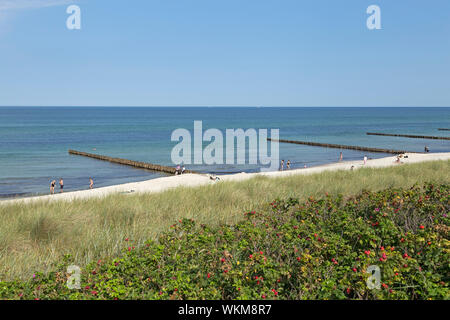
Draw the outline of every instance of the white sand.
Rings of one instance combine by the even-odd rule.
[[[57,193],[50,195],[0,201],[0,204],[25,203],[39,200],[42,201],[53,201],[64,200],[69,201],[77,199],[84,199],[104,197],[108,195],[120,193],[130,194],[139,193],[151,193],[160,192],[181,186],[186,187],[193,187],[203,185],[218,183],[211,180],[208,175],[189,174],[159,178],[140,182],[124,184],[94,189],[62,193]],[[402,165],[395,162],[397,156],[393,156],[384,158],[369,160],[365,166],[362,160],[334,163],[316,167],[272,172],[248,173],[243,173],[219,176],[220,181],[242,181],[260,175],[271,177],[289,176],[294,175],[319,173],[324,171],[341,170],[349,170],[353,165],[355,170],[364,167],[378,168]],[[407,153],[408,158],[402,159],[402,163],[415,163],[427,161],[442,160],[450,160],[450,153],[437,153],[429,154]]]

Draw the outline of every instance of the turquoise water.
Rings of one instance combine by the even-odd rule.
[[[221,130],[243,128],[268,129],[273,128],[280,129],[280,139],[286,139],[398,149],[421,152],[426,144],[432,152],[450,152],[450,141],[428,140],[393,137],[367,136],[366,131],[377,132],[443,136],[450,136],[450,131],[437,131],[437,128],[450,128],[450,108],[130,108],[100,108],[0,107],[0,197],[8,197],[48,193],[49,181],[63,177],[66,191],[87,189],[91,175],[97,187],[161,177],[161,174],[82,157],[69,155],[67,151],[71,149],[171,166],[171,150],[177,143],[171,141],[171,132],[179,127],[193,131],[193,120],[203,120],[203,129],[216,128]],[[293,168],[306,166],[310,167],[337,161],[341,150],[285,144],[280,144],[280,159],[291,159]],[[194,166],[186,167],[205,172],[225,173],[247,171],[259,171],[259,167],[254,165],[234,165]],[[369,158],[385,157],[385,154],[374,154],[343,150],[344,160],[361,159],[366,153]]]

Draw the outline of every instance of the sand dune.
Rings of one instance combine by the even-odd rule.
[[[148,193],[161,192],[173,188],[182,186],[187,187],[192,187],[217,183],[221,181],[242,181],[260,175],[271,177],[278,177],[304,174],[312,174],[332,170],[350,170],[353,165],[355,170],[364,167],[378,168],[402,165],[395,162],[396,156],[370,160],[364,165],[362,160],[334,163],[316,167],[282,171],[253,173],[243,173],[219,176],[220,181],[216,182],[210,179],[209,175],[187,174],[178,176],[164,177],[140,182],[123,184],[99,188],[91,190],[86,190],[70,192],[59,194],[41,196],[0,201],[0,204],[25,203],[36,201],[71,201],[77,199],[86,199],[105,196],[120,193],[130,194],[137,193]],[[427,161],[442,160],[450,160],[450,153],[440,153],[426,154],[410,153],[405,155],[409,158],[402,159],[402,163],[415,163]]]

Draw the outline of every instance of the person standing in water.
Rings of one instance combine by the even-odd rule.
[[[339,162],[342,162],[343,160],[343,154],[344,153],[340,152]]]
[[[89,187],[91,188],[89,189],[93,189],[94,182],[92,178],[89,178],[90,183]]]
[[[284,160],[281,160],[280,169],[280,171],[283,171],[284,169]]]
[[[60,192],[63,193],[64,183],[63,179],[61,177],[59,181],[60,188]]]
[[[51,181],[50,188],[51,195],[52,194],[54,194],[54,190],[56,183],[56,182],[55,180]]]

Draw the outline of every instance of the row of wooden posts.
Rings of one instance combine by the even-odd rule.
[[[273,141],[275,142],[297,144],[302,145],[315,146],[329,148],[346,149],[362,151],[377,153],[402,154],[408,152],[404,150],[385,149],[366,147],[335,144],[322,143],[312,142],[289,140],[280,139],[276,140],[274,139],[268,138],[269,141]]]
[[[120,158],[116,158],[95,154],[77,151],[75,150],[68,150],[69,154],[83,156],[100,160],[107,161],[113,163],[124,165],[131,166],[138,168],[146,169],[165,173],[172,174],[176,174],[176,168],[165,166],[149,163],[136,161],[125,159]],[[197,172],[190,170],[185,170],[185,173],[197,173]]]
[[[367,132],[366,134],[368,135],[385,136],[403,137],[410,138],[425,139],[444,140],[450,140],[450,137],[446,137],[430,136],[415,135],[397,134],[383,133],[379,133]]]

